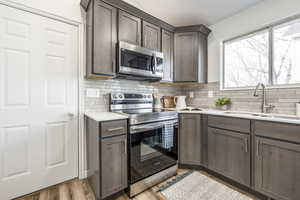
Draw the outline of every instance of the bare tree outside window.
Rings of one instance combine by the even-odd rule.
[[[273,81],[274,84],[293,84],[300,83],[300,20],[298,20],[274,28],[273,36],[274,54],[274,60]]]
[[[268,31],[257,33],[246,38],[236,40],[236,41],[225,43],[224,50],[225,51],[224,68],[225,87],[229,88],[236,87],[247,87],[254,86],[260,82],[267,84],[269,80],[268,54]]]
[[[224,42],[224,52],[223,75],[223,88],[235,88],[252,87],[261,82],[267,85],[283,85],[300,84],[300,20],[298,19],[266,29],[262,31],[259,31],[253,34],[230,41]],[[269,45],[271,39],[268,35],[272,35],[272,46]],[[272,59],[272,63],[268,62]],[[272,51],[273,55],[269,53]],[[272,75],[270,72],[272,69]]]

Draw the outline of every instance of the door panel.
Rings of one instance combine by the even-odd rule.
[[[6,127],[2,130],[4,130],[3,138],[4,138],[3,144],[6,151],[3,152],[3,170],[4,172],[3,177],[6,179],[13,178],[17,176],[21,176],[26,175],[29,171],[30,173],[29,164],[29,139],[30,141],[29,134],[29,126],[23,126]]]
[[[141,45],[141,19],[125,12],[120,10],[119,13],[119,28],[118,32],[119,36],[119,41],[123,41],[136,45]]]
[[[300,144],[295,144],[257,137],[255,139],[256,148],[255,157],[255,189],[265,194],[281,200],[293,200],[300,199],[300,175],[299,171],[300,167]]]
[[[47,167],[50,168],[55,167],[55,166],[64,164],[66,161],[67,146],[66,142],[67,138],[66,139],[67,133],[67,122],[57,122],[55,123],[50,123],[47,125],[46,138],[46,154],[47,158],[46,159]]]
[[[215,171],[236,181],[240,183],[245,185],[250,186],[250,152],[249,148],[250,146],[250,136],[242,134],[235,132],[212,128],[208,128],[208,168]]]
[[[160,51],[161,49],[161,31],[160,27],[156,26],[145,21],[143,21],[143,46],[146,48],[151,49],[156,51]]]
[[[93,51],[93,57],[94,61],[92,69],[92,73],[110,75],[114,75],[115,71],[116,63],[116,55],[117,33],[117,9],[111,6],[100,1],[97,1],[94,10],[94,35],[93,42],[94,40]]]
[[[201,163],[201,116],[198,114],[194,115],[192,114],[185,114],[180,116],[180,122],[179,143],[180,141],[179,148],[179,160],[180,164],[195,165],[200,165]]]
[[[104,198],[117,192],[118,192],[127,187],[127,135],[123,135],[125,136],[120,136],[102,140],[102,163],[102,198]]]
[[[190,32],[188,33],[176,33],[175,36],[175,53],[174,76],[174,80],[180,82],[197,82],[198,80],[198,33],[194,32]]]
[[[173,64],[174,40],[174,34],[170,32],[163,30],[162,33],[162,42],[161,47],[162,45],[162,50],[164,57],[164,75],[162,81],[172,82],[173,80]]]
[[[78,76],[77,72],[78,66],[78,32],[77,27],[2,5],[0,9],[0,186],[1,190],[0,195],[0,200],[12,199],[73,178],[78,176],[78,148],[77,144],[78,126],[77,116],[78,110]],[[73,113],[75,117],[70,117],[69,113]]]
[[[4,74],[4,80],[3,78],[4,86],[4,107],[7,108],[20,107],[18,106],[24,107],[28,106],[29,102],[29,85],[28,81],[29,77],[29,58],[30,54],[24,50],[3,49],[3,57],[5,65],[3,66]]]

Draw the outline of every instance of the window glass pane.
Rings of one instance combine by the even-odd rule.
[[[237,40],[224,43],[224,88],[237,87],[245,87],[254,86],[261,82],[268,85],[269,79],[269,75],[268,52],[269,36],[268,31],[263,31]]]
[[[274,28],[273,36],[274,52],[274,61],[273,80],[274,84],[291,84],[300,83],[300,20],[297,20]]]

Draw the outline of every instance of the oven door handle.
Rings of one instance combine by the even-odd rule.
[[[130,128],[130,132],[131,134],[140,132],[144,131],[153,130],[160,128],[162,128],[166,125],[172,124],[172,125],[176,126],[177,122],[178,121],[171,121],[173,122],[165,123],[157,123],[145,125],[142,125],[134,126]]]
[[[151,68],[152,74],[155,74],[156,70],[156,64],[157,66],[156,61],[156,55],[153,53],[151,60]]]
[[[131,130],[131,132],[137,133],[138,132],[150,130],[154,130],[159,128],[163,128],[164,126],[164,124],[159,124],[161,125],[145,125],[136,127],[132,127]]]

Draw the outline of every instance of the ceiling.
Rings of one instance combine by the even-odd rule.
[[[225,18],[233,15],[237,13],[242,10],[252,6],[264,0],[123,0],[126,2],[133,5],[146,12],[172,25],[177,26],[200,24],[211,25]]]

